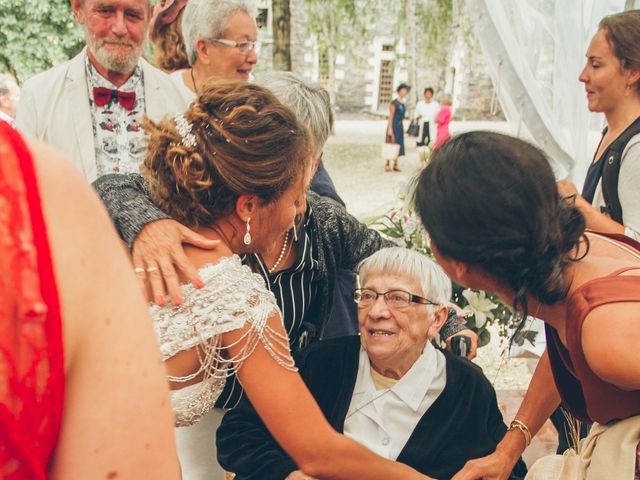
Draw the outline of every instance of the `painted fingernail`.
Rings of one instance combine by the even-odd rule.
[[[182,302],[182,297],[179,295],[174,295],[172,298],[172,303],[175,305],[180,305]]]
[[[161,306],[163,306],[165,303],[165,297],[162,295],[157,295],[156,298],[156,303]]]

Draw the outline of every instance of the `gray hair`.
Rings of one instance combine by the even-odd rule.
[[[293,73],[284,71],[275,71],[266,73],[259,78],[259,83],[270,90],[281,102],[292,110],[298,121],[308,128],[314,145],[315,152],[314,159],[319,157],[328,138],[332,131],[334,120],[329,93],[320,84],[308,82]]]
[[[6,95],[6,94],[11,92],[12,88],[17,86],[16,80],[11,74],[5,73],[0,75],[0,96]]]
[[[422,287],[422,296],[440,305],[445,305],[449,302],[452,292],[451,281],[439,265],[432,259],[416,251],[399,247],[389,247],[378,251],[362,261],[358,267],[358,274],[363,285],[366,281],[367,277],[370,273],[393,274],[417,281]]]
[[[236,13],[241,12],[248,14],[251,18],[255,18],[254,7],[252,0],[190,0],[185,7],[182,20],[182,33],[189,64],[193,65],[197,59],[196,50],[196,44],[199,39],[210,40],[221,38],[227,28],[230,17]]]

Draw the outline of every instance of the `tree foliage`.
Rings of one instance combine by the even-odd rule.
[[[346,48],[351,44],[360,40],[366,35],[368,27],[372,22],[372,11],[377,2],[373,0],[305,0],[308,21],[307,26],[308,30],[316,39],[319,52],[321,56],[326,55],[328,65],[328,88],[333,101],[335,97],[335,69],[336,53]]]
[[[430,79],[427,84],[435,85],[444,84],[446,67],[448,59],[452,52],[452,40],[455,29],[454,20],[454,0],[399,0],[395,28],[397,41],[403,38],[407,47],[406,57],[410,83],[417,86],[420,82],[421,73],[430,72]],[[416,89],[413,95],[408,98],[411,104],[421,96],[421,92]]]
[[[0,71],[12,73],[21,82],[35,74],[68,59],[80,50],[84,43],[82,31],[75,21],[68,0],[0,0]]]
[[[316,35],[319,48],[325,48],[334,47],[340,49],[353,38],[357,38],[365,34],[370,20],[367,14],[374,2],[370,0],[305,0],[308,16],[308,30]]]
[[[453,25],[453,4],[452,0],[431,0],[426,2],[417,2],[416,7],[416,15],[417,19],[420,24],[420,29],[425,33],[424,38],[425,44],[422,46],[427,50],[442,50],[450,39]]]

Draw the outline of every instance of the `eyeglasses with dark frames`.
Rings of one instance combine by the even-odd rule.
[[[365,308],[371,306],[376,302],[378,297],[383,296],[384,299],[387,305],[392,308],[406,308],[412,303],[431,305],[439,305],[425,298],[400,289],[395,289],[384,292],[378,292],[374,290],[365,288],[361,288],[354,290],[353,295],[354,301],[358,304],[359,308]]]
[[[255,50],[257,45],[257,41],[253,41],[237,42],[232,40],[224,39],[212,39],[211,42],[230,47],[236,48],[241,52],[247,54]]]

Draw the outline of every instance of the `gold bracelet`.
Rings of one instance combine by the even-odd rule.
[[[508,431],[514,430],[516,429],[522,432],[525,438],[525,448],[531,444],[532,436],[530,431],[528,427],[522,422],[516,419],[514,419],[509,426]]]

